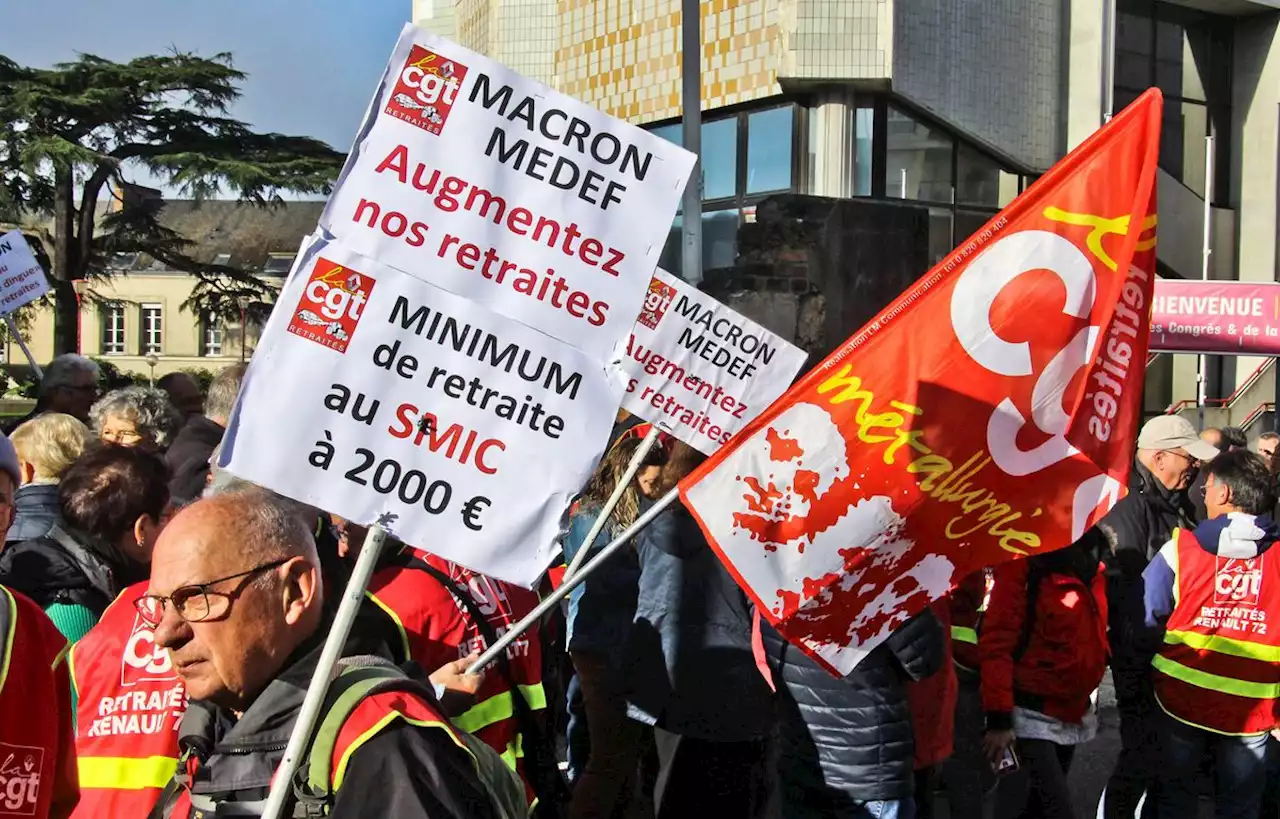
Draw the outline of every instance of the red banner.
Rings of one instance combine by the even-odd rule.
[[[1162,98],[1154,89],[1134,102],[811,372],[681,485],[682,497],[719,555],[765,616],[791,640],[834,671],[845,674],[892,631],[977,568],[1067,546],[1116,498],[1130,466],[1140,413],[1154,268],[1156,168]]]
[[[1150,348],[1152,352],[1200,353],[1234,355],[1280,356],[1280,284],[1225,281],[1197,281],[1162,279],[1156,281],[1151,320],[1152,324]]]

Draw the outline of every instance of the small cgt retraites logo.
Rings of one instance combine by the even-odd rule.
[[[651,282],[645,297],[641,313],[636,321],[650,329],[656,329],[662,318],[674,299],[676,292],[675,288],[654,277]]]
[[[322,258],[318,257],[288,328],[289,332],[317,343],[341,353],[345,352],[376,282],[372,277]]]
[[[421,46],[413,45],[406,63],[399,72],[394,90],[385,110],[386,114],[415,125],[430,133],[437,135],[441,133],[467,72],[467,67],[439,55]]]

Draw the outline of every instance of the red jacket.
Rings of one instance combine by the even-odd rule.
[[[431,554],[405,545],[398,558],[374,573],[367,594],[395,623],[402,643],[398,650],[429,673],[442,665],[486,648],[487,644],[480,627],[474,623],[468,610],[436,579],[413,563],[423,561],[467,589],[498,637],[540,603],[536,593],[471,571]],[[525,780],[530,801],[534,796],[525,765],[523,744],[514,696],[522,697],[536,717],[543,720],[547,702],[542,680],[542,646],[537,629],[525,632],[505,652],[518,691],[513,691],[497,666],[488,669],[473,707],[453,720],[453,724],[488,744]]]
[[[1107,613],[1105,578],[1100,565],[1088,586],[1078,575],[1065,571],[1037,571],[1039,589],[1035,596],[1034,621],[1028,625],[1028,577],[1031,560],[1018,560],[998,566],[979,638],[981,698],[988,717],[988,728],[1010,728],[1014,703],[1066,722],[1077,723],[1089,712],[1090,696],[1102,680],[1109,653],[1106,633]]]
[[[61,819],[68,816],[78,800],[78,793],[70,685],[65,659],[68,643],[36,603],[0,585],[0,691],[0,817],[27,817]]]
[[[946,655],[942,667],[931,676],[917,682],[907,682],[906,690],[914,735],[914,769],[919,770],[935,766],[952,755],[954,743],[954,716],[958,690],[958,682],[955,667],[951,660],[952,640],[948,638],[944,642]],[[948,600],[934,601],[931,607],[946,633],[950,625],[950,613]]]

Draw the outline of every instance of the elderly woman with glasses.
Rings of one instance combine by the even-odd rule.
[[[144,387],[127,387],[110,392],[89,410],[93,428],[104,443],[143,448],[155,452],[164,452],[182,427],[182,419],[163,390]]]

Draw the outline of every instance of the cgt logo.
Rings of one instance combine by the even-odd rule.
[[[0,742],[0,815],[35,816],[38,802],[44,751],[41,747],[18,745]]]
[[[387,114],[417,126],[430,133],[437,135],[441,133],[468,70],[465,66],[445,58],[421,46],[414,45],[406,62],[398,76],[394,90],[385,110]]]
[[[319,257],[288,327],[289,332],[308,339],[341,353],[345,352],[370,296],[375,282],[372,277]]]
[[[153,629],[142,621],[140,617],[136,617],[134,626],[130,636],[126,642],[123,654],[121,682],[123,686],[133,686],[141,682],[177,680],[177,676],[167,651],[156,644]]]
[[[1229,559],[1219,558],[1215,579],[1215,604],[1253,606],[1257,606],[1260,598],[1262,575],[1262,556],[1250,559]]]
[[[676,294],[675,288],[654,277],[651,281],[649,289],[645,297],[641,312],[636,321],[650,329],[655,329],[672,303]]]

